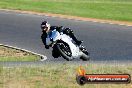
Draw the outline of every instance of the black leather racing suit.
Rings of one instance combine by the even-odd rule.
[[[62,26],[58,27],[60,26],[51,26],[50,29],[51,31],[55,29],[59,32],[63,32],[65,34],[70,36],[76,43],[79,42],[75,36],[74,35],[73,30],[72,30],[69,28],[65,28]],[[41,36],[42,41],[45,46],[46,49],[49,49],[49,46],[47,45],[46,44],[47,33],[43,31],[42,35]]]

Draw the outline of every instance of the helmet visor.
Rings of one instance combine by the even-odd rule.
[[[46,27],[46,25],[41,25],[41,29],[45,29]]]

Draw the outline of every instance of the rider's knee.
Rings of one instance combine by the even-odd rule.
[[[69,29],[71,28],[66,28],[65,30],[65,34],[73,34],[73,30]]]

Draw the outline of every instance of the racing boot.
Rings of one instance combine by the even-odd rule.
[[[76,41],[76,43],[79,47],[81,45],[83,41]]]
[[[83,41],[81,41],[77,40],[77,39],[74,34],[73,32],[74,31],[69,28],[66,28],[64,31],[64,33],[70,36],[75,42],[79,47]]]
[[[71,34],[72,39],[73,39],[78,46],[80,46],[81,45],[83,41],[77,40],[77,38],[73,35],[75,34]]]

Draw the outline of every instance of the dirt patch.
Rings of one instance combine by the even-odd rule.
[[[0,57],[5,57],[6,55],[6,57],[10,56],[17,57],[23,57],[27,55],[29,55],[29,53],[18,50],[9,48],[2,46],[0,46]]]
[[[104,23],[117,24],[121,25],[132,26],[132,22],[124,21],[119,21],[109,20],[105,20],[93,18],[87,18],[83,17],[71,16],[59,14],[46,13],[36,12],[32,11],[28,11],[14,10],[4,9],[0,9],[0,10],[9,11],[21,13],[32,14],[38,15],[42,15],[54,17],[64,18],[69,19],[79,20],[84,21],[88,21],[97,22]]]

